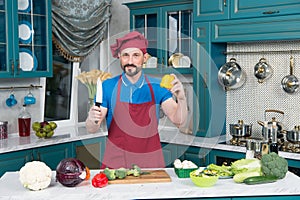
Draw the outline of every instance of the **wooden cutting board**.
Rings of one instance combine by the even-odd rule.
[[[149,174],[140,175],[139,177],[130,176],[132,175],[126,177],[125,179],[119,179],[111,180],[110,179],[109,184],[128,184],[147,183],[152,183],[167,182],[171,182],[171,179],[167,172],[164,170],[146,170],[146,171],[151,173]]]

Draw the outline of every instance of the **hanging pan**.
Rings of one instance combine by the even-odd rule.
[[[299,88],[299,82],[298,78],[294,75],[293,76],[294,63],[294,59],[291,55],[290,62],[290,75],[288,75],[283,78],[281,82],[281,85],[284,91],[287,93],[291,94],[297,92]]]

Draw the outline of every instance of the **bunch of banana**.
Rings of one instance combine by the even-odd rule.
[[[34,122],[32,125],[32,129],[37,133],[35,133],[37,137],[42,138],[49,138],[53,136],[54,135],[54,131],[57,127],[57,124],[54,122],[49,122],[46,121],[42,122]]]

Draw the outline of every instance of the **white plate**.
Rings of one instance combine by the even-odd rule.
[[[20,42],[26,44],[31,43],[32,39],[33,32],[31,24],[27,21],[21,21],[19,25],[19,38]]]
[[[20,68],[24,71],[35,71],[37,67],[37,60],[35,56],[30,50],[22,48],[20,48],[19,56],[20,64]]]
[[[30,12],[31,8],[31,0],[18,0],[18,11],[23,12]]]

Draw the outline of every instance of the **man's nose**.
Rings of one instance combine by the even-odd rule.
[[[129,56],[128,62],[129,64],[133,64],[133,56]]]

